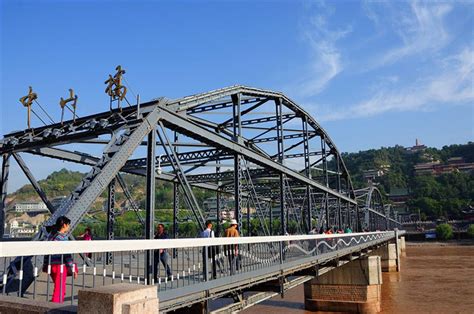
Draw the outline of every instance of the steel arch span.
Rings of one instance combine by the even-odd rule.
[[[146,217],[138,217],[144,225],[146,239],[152,237],[154,221],[155,181],[162,180],[173,183],[173,236],[178,238],[177,229],[180,217],[191,218],[202,228],[206,219],[218,220],[218,229],[221,218],[236,219],[245,236],[296,233],[306,233],[313,229],[335,227],[341,229],[349,225],[352,230],[360,230],[359,204],[346,166],[335,144],[327,133],[310,114],[283,93],[243,86],[232,86],[225,88],[172,100],[163,98],[123,108],[113,108],[113,98],[109,110],[96,114],[6,134],[0,143],[0,152],[3,157],[2,172],[0,185],[2,198],[0,205],[4,207],[7,190],[9,161],[14,158],[52,214],[46,225],[51,225],[60,215],[67,215],[72,221],[70,232],[76,227],[95,201],[106,190],[108,194],[108,238],[113,239],[116,186],[128,198],[130,208],[138,211],[138,206],[121,175],[125,173],[146,177]],[[26,153],[91,166],[91,170],[61,205],[55,208],[35,179],[23,157]],[[197,188],[214,191],[213,206],[205,208],[203,202],[195,195]],[[251,219],[257,219],[259,226],[257,234],[251,234]],[[90,155],[90,151],[99,151],[97,156]],[[71,144],[78,145],[70,149]]]
[[[363,189],[359,189],[355,191],[356,198],[359,202],[361,226],[363,230],[393,230],[401,225],[398,221],[396,212],[390,204],[385,204],[381,191],[374,185],[370,183],[370,186]]]

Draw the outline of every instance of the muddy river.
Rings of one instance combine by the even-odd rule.
[[[407,254],[402,258],[401,273],[383,273],[382,298],[382,313],[474,313],[474,245],[446,245],[433,243],[423,244],[417,244],[407,243]],[[260,314],[269,313],[273,314],[282,313],[312,313],[304,310],[304,300],[303,287],[302,285],[287,292],[284,299],[276,297],[254,306],[242,312],[247,314],[254,313]]]

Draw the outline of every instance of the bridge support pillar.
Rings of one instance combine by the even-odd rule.
[[[389,243],[369,253],[370,256],[380,256],[381,260],[381,264],[382,272],[396,272],[400,271],[400,255],[397,251],[397,245],[394,243]]]
[[[311,311],[334,312],[373,313],[378,313],[381,309],[381,286],[382,282],[381,267],[381,260],[379,256],[371,256],[366,258],[357,259],[331,271],[315,278],[304,284],[305,302],[305,309]]]
[[[406,237],[402,236],[399,241],[400,245],[401,254],[402,256],[406,256],[406,245],[405,238]]]

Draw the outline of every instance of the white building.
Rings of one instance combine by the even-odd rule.
[[[43,202],[19,202],[14,205],[14,211],[20,213],[37,212],[41,212],[46,211],[47,213],[47,208],[45,203]]]

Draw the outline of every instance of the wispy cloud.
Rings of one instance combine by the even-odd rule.
[[[311,49],[311,60],[308,66],[308,71],[296,88],[303,97],[313,96],[324,90],[330,81],[343,71],[343,66],[341,53],[337,46],[337,41],[343,38],[352,31],[350,27],[343,29],[331,29],[329,25],[330,17],[334,12],[326,7],[323,2],[318,5],[318,13],[310,17],[304,28],[303,35]]]
[[[384,8],[385,25],[388,25],[401,42],[399,45],[383,52],[380,56],[376,57],[369,69],[392,64],[406,57],[413,56],[419,56],[428,52],[431,56],[449,44],[451,37],[445,27],[445,18],[452,9],[452,5],[448,3],[424,3],[417,1],[412,1],[407,8],[406,5],[393,7],[392,4],[382,4]],[[376,11],[370,9],[366,4],[365,9],[367,17],[372,20],[377,28],[383,27],[380,21],[382,17],[377,15]]]
[[[323,112],[324,107],[318,106],[318,116],[320,121],[331,121],[352,118],[368,117],[389,112],[423,110],[429,110],[441,105],[456,105],[470,103],[474,102],[474,89],[473,85],[474,69],[474,50],[471,48],[467,48],[455,55],[445,58],[439,62],[439,67],[437,74],[422,78],[407,86],[395,88],[391,85],[382,89],[369,99],[360,102],[354,106],[350,106],[341,110],[334,110]]]

